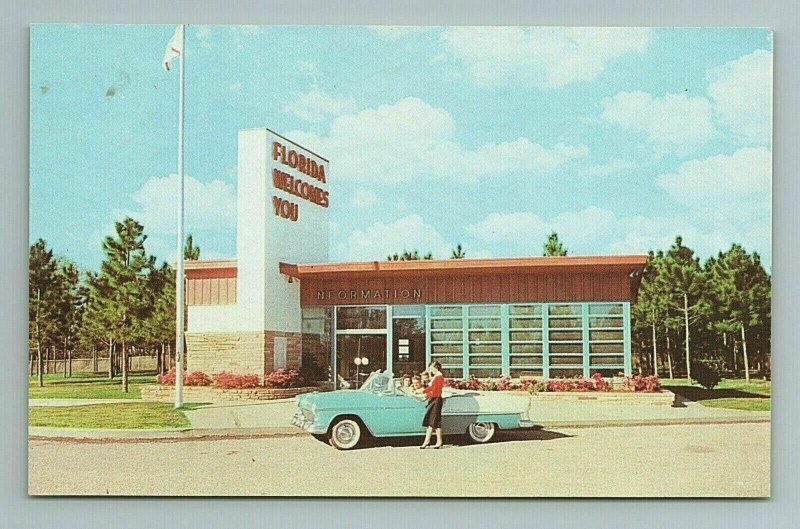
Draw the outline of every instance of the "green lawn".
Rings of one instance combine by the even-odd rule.
[[[43,387],[39,387],[35,376],[29,378],[29,399],[46,399],[50,398],[67,399],[71,398],[82,399],[140,399],[140,386],[147,384],[155,384],[155,375],[130,375],[129,380],[129,393],[123,393],[121,378],[117,377],[110,381],[106,375],[96,374],[82,374],[67,378],[59,374],[47,374],[45,378]]]
[[[189,427],[190,423],[182,411],[174,409],[174,405],[167,403],[136,403],[97,404],[91,405],[60,407],[34,407],[29,409],[29,426],[107,429],[141,429],[182,428]],[[193,404],[184,406],[184,409],[193,409],[199,406]]]
[[[771,411],[771,381],[752,379],[749,383],[742,379],[723,379],[713,390],[707,390],[695,383],[691,385],[685,378],[680,379],[662,379],[661,383],[663,387],[689,400],[697,402],[704,406],[711,407],[755,411]]]

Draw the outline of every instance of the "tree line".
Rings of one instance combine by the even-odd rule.
[[[55,254],[42,238],[36,241],[29,248],[29,356],[31,376],[35,371],[39,386],[44,384],[45,365],[61,356],[64,366],[64,376],[71,376],[71,361],[73,357],[92,358],[93,370],[97,372],[98,356],[105,355],[108,360],[108,377],[112,379],[121,374],[122,389],[127,392],[131,354],[144,354],[157,357],[157,371],[164,372],[170,362],[169,356],[174,347],[176,311],[175,294],[175,271],[167,262],[157,263],[156,256],[148,255],[144,247],[146,237],[143,225],[130,217],[115,223],[115,235],[105,237],[102,243],[104,258],[98,271],[81,272],[73,262]],[[200,250],[188,235],[183,257],[190,260],[199,258]]]
[[[31,375],[37,373],[39,386],[44,384],[45,365],[59,357],[64,361],[64,376],[69,376],[72,357],[91,358],[96,372],[100,355],[108,359],[108,378],[120,376],[123,389],[127,391],[131,355],[155,356],[159,373],[169,369],[175,338],[175,271],[166,261],[158,265],[156,256],[146,253],[144,226],[130,217],[115,223],[115,233],[102,241],[104,258],[98,271],[83,272],[69,260],[57,255],[41,238],[29,247],[29,358]],[[720,372],[749,379],[752,374],[770,375],[771,278],[757,252],[749,253],[738,243],[701,263],[693,250],[685,245],[679,236],[667,250],[649,251],[649,261],[642,275],[637,299],[631,309],[631,328],[634,365],[640,372],[691,378],[692,367],[700,362]],[[568,251],[555,233],[549,234],[542,247],[544,256],[567,255]],[[389,260],[431,259],[430,253],[421,256],[417,250],[405,251],[388,256]],[[186,260],[199,259],[200,250],[188,235],[183,254]],[[460,243],[453,249],[450,259],[466,258],[466,252]]]

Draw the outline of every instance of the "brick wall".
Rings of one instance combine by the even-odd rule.
[[[301,350],[301,334],[276,331],[263,331],[258,332],[193,333],[186,333],[187,345],[186,361],[188,370],[213,374],[225,371],[238,374],[256,374],[263,375],[273,371],[274,347],[274,337],[287,337],[287,368],[300,368],[302,363]]]

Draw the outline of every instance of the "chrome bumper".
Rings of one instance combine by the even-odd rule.
[[[321,427],[313,420],[304,415],[300,409],[294,415],[291,421],[292,425],[300,428],[312,434],[322,434],[326,433],[326,429]]]
[[[529,420],[521,420],[520,419],[518,428],[532,428],[535,426],[534,425],[533,421]]]

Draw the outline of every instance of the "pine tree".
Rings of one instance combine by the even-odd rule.
[[[145,322],[152,307],[148,294],[149,276],[155,266],[155,258],[147,255],[144,248],[146,237],[143,232],[143,226],[132,218],[127,218],[121,222],[115,222],[116,237],[106,237],[102,246],[107,257],[102,263],[98,279],[104,287],[98,291],[104,296],[100,304],[111,324],[110,329],[115,340],[119,342],[122,355],[121,363],[123,391],[128,392],[128,354],[131,343],[143,337],[146,332]]]
[[[567,256],[567,250],[559,240],[558,235],[554,230],[547,238],[543,246],[543,256]]]
[[[664,293],[668,308],[677,311],[683,319],[685,362],[687,379],[691,381],[691,325],[709,309],[702,295],[706,280],[698,260],[694,255],[694,251],[682,244],[682,239],[679,235],[665,256],[663,271],[658,280],[658,288]]]
[[[667,316],[668,301],[661,288],[660,276],[663,272],[664,262],[664,255],[662,251],[654,254],[651,250],[638,293],[636,301],[631,310],[631,315],[634,333],[641,336],[649,335],[652,351],[652,362],[653,374],[658,376],[658,333]]]
[[[766,324],[770,318],[771,282],[760,261],[758,253],[748,254],[741,245],[733,244],[729,251],[720,253],[717,258],[709,261],[707,267],[710,278],[711,291],[718,304],[722,319],[720,323],[735,326],[740,333],[745,375],[745,379],[749,382],[750,376],[750,364],[748,352],[748,330]]]
[[[193,244],[193,238],[191,234],[189,234],[186,239],[184,250],[184,259],[191,261],[198,260],[200,256],[200,247]]]
[[[43,349],[50,346],[56,329],[58,308],[60,296],[60,280],[58,276],[58,264],[53,255],[52,249],[48,249],[44,240],[39,239],[29,248],[29,347],[36,350],[37,376],[37,382],[40,387],[44,385]]]

